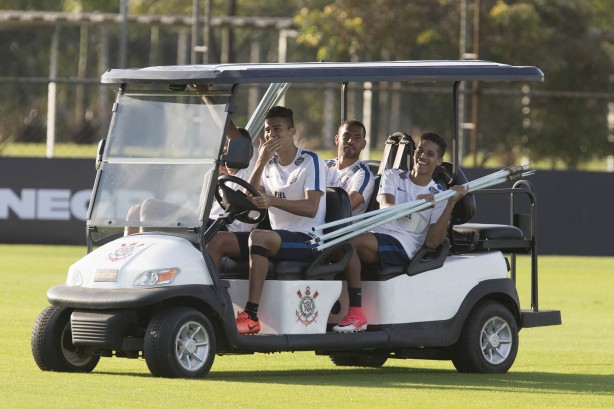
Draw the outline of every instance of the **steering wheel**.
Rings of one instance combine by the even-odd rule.
[[[235,219],[245,223],[256,224],[263,220],[267,214],[267,210],[258,208],[247,198],[246,194],[241,191],[233,189],[229,184],[234,183],[242,187],[254,196],[261,196],[260,192],[246,181],[240,178],[230,175],[222,175],[218,177],[215,193],[215,198],[225,211],[229,212]],[[250,213],[253,211],[259,212],[257,216],[251,218]]]

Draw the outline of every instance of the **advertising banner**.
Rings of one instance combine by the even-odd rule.
[[[0,158],[0,243],[72,244],[85,244],[85,220],[96,173],[94,160],[78,159],[10,158]]]
[[[87,211],[96,174],[94,160],[79,159],[7,158],[0,158],[0,243],[61,244],[85,244]],[[540,254],[610,256],[614,254],[611,243],[611,233],[614,229],[614,219],[611,215],[611,205],[614,201],[614,174],[601,172],[556,171],[539,170],[527,180],[535,186],[537,218],[537,249]],[[470,222],[510,224],[509,195],[478,195],[476,214]],[[493,172],[492,169],[464,169],[469,181]],[[522,212],[529,212],[532,205],[525,195],[517,195],[518,207]]]

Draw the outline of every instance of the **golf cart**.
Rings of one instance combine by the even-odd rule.
[[[31,340],[33,357],[42,371],[91,372],[102,357],[144,358],[153,376],[194,378],[207,376],[216,355],[306,351],[329,356],[335,365],[380,367],[390,358],[451,360],[460,372],[506,373],[517,355],[519,329],[561,324],[560,311],[538,308],[538,277],[535,229],[536,198],[530,182],[519,180],[511,187],[475,192],[510,196],[510,225],[469,223],[476,211],[475,196],[471,193],[456,205],[446,241],[436,250],[422,249],[408,266],[382,270],[375,266],[363,266],[363,306],[369,325],[365,332],[335,333],[330,329],[346,315],[348,302],[342,273],[350,251],[347,239],[323,251],[313,263],[271,260],[259,310],[261,333],[249,336],[238,334],[234,317],[245,304],[248,290],[247,260],[225,258],[218,272],[205,248],[221,227],[235,220],[260,224],[266,213],[255,208],[241,191],[232,190],[235,182],[254,195],[259,193],[241,179],[219,174],[219,166],[247,167],[249,140],[233,137],[225,148],[224,139],[233,117],[238,90],[249,85],[270,85],[247,127],[255,138],[262,127],[264,113],[295,83],[335,83],[341,86],[341,120],[347,115],[347,83],[373,81],[446,82],[452,84],[453,113],[456,119],[459,84],[464,81],[542,81],[541,70],[481,61],[402,61],[394,62],[199,65],[110,70],[102,76],[102,82],[119,86],[108,136],[100,146],[95,183],[87,216],[88,254],[69,267],[66,282],[47,290],[50,306],[41,312],[34,325]],[[388,138],[382,161],[373,165],[376,174],[389,167],[411,168],[413,141],[399,133]],[[531,308],[522,310],[515,282],[517,253],[531,256]],[[351,215],[347,193],[340,189],[327,188],[327,221],[342,220]],[[436,172],[441,184],[466,183],[458,158],[458,130],[455,130],[452,160]],[[182,209],[135,220],[126,217],[131,207],[158,200]],[[213,201],[217,199],[225,210],[214,223],[207,222]],[[522,196],[531,202],[529,213],[518,212],[515,203]],[[137,229],[141,233],[124,235],[127,229]],[[372,196],[369,211],[378,207]]]

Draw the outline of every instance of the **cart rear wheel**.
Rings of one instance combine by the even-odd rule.
[[[518,329],[516,321],[512,313],[504,306],[498,302],[487,300],[478,304],[467,319],[460,338],[453,351],[453,364],[459,372],[492,373],[506,373],[513,364],[517,355],[518,345]]]
[[[85,355],[78,352],[72,343],[72,336],[70,323],[71,309],[65,307],[49,306],[40,313],[34,324],[31,337],[31,348],[34,359],[40,369],[46,371],[69,372],[91,372],[96,366],[99,361],[100,357],[91,355]]]
[[[199,378],[207,375],[213,363],[216,350],[216,341],[213,328],[208,318],[197,310],[185,307],[176,307],[159,313],[151,319],[146,331],[144,342],[144,356],[148,367],[154,376],[166,377]]]

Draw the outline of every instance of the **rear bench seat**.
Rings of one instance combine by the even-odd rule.
[[[510,253],[527,253],[531,251],[532,247],[532,240],[526,238],[522,230],[518,227],[510,225],[470,223],[453,226],[454,242],[458,248],[464,247],[468,251],[488,251],[497,250]]]

